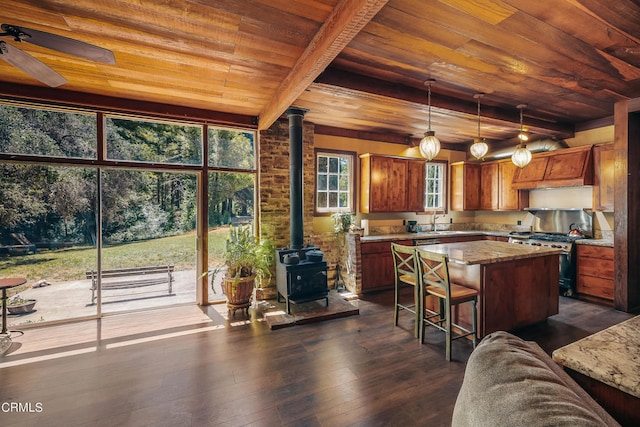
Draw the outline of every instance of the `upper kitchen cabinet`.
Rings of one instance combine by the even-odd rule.
[[[512,187],[513,177],[517,168],[510,160],[502,160],[480,163],[459,162],[451,165],[451,210],[455,211],[466,210],[489,210],[493,211],[504,210],[520,210],[528,207],[529,195],[528,190],[517,190]]]
[[[556,151],[534,154],[531,163],[524,168],[516,170],[513,180],[513,189],[549,188],[575,186],[593,185],[593,167],[592,146],[581,146]]]
[[[456,162],[451,164],[450,173],[451,184],[450,199],[450,207],[452,211],[476,210],[480,209],[481,191],[481,173],[482,175],[481,163]]]
[[[594,164],[593,204],[593,209],[599,211],[614,212],[614,151],[613,144],[607,144],[605,145],[596,145],[593,150]]]
[[[360,156],[361,164],[361,199],[360,207],[362,213],[385,212],[416,212],[424,210],[424,194],[425,164],[423,160],[373,154],[365,154]]]
[[[528,190],[519,190],[513,188],[513,178],[516,172],[519,168],[510,160],[497,161],[498,169],[498,210],[513,210],[517,211],[529,207],[529,194]]]

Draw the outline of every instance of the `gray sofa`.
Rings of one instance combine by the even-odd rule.
[[[453,427],[546,426],[620,426],[617,422],[606,412],[557,364],[536,343],[526,341],[506,332],[496,332],[485,337],[471,355],[468,361],[462,386],[455,404],[452,420]]]

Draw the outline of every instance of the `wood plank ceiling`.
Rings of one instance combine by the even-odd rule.
[[[68,83],[48,93],[36,79],[0,60],[0,94],[53,93],[63,98],[70,93],[99,95],[220,112],[243,117],[259,117],[258,128],[268,128],[290,104],[310,110],[305,119],[316,124],[318,132],[350,134],[398,142],[418,141],[427,128],[426,79],[435,79],[432,98],[432,127],[446,147],[465,150],[477,132],[475,93],[483,92],[481,134],[492,142],[513,140],[519,128],[517,104],[526,103],[524,125],[540,137],[563,138],[572,136],[576,125],[611,117],[615,101],[640,96],[640,5],[634,0],[220,0],[5,0],[0,11],[0,22],[67,36],[113,50],[116,65],[96,63],[5,37],[1,39],[38,58],[64,76]]]

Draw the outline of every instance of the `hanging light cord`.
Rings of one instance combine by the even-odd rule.
[[[431,128],[431,82],[429,82],[428,87],[428,129],[430,132]]]
[[[480,127],[481,129],[480,122],[480,96],[478,96],[478,105],[477,110],[478,114],[478,140],[480,140]]]

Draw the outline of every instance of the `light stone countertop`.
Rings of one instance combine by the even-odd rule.
[[[636,397],[640,398],[640,315],[633,318],[555,350],[552,355],[553,360],[566,367]]]
[[[464,236],[493,236],[508,237],[510,233],[506,232],[478,231],[469,230],[461,231],[454,231],[445,230],[441,231],[429,231],[413,233],[403,233],[361,236],[360,241],[364,243],[371,242],[378,242],[398,240],[417,240],[433,238],[442,238]]]
[[[449,261],[453,263],[470,265],[475,264],[488,264],[536,257],[562,253],[561,249],[540,246],[520,245],[498,241],[482,240],[476,241],[427,245],[417,247],[428,251],[449,255]]]
[[[576,244],[583,245],[597,246],[606,247],[614,247],[614,243],[613,239],[581,239],[576,241]]]

